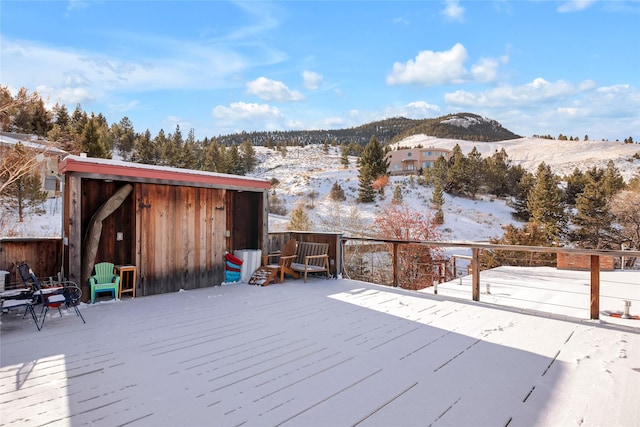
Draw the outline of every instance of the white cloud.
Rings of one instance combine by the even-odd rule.
[[[589,90],[594,88],[595,83],[591,81],[584,81],[577,85],[571,84],[562,80],[551,83],[541,78],[537,78],[530,83],[518,87],[506,86],[497,87],[487,91],[479,93],[474,93],[462,90],[446,94],[444,98],[447,103],[456,106],[473,107],[524,106],[534,103],[546,102],[559,100],[565,97]]]
[[[53,99],[52,102],[77,103],[80,92],[85,91],[80,100],[95,99],[103,99],[116,92],[139,92],[153,90],[188,89],[211,89],[237,85],[231,79],[250,65],[248,58],[223,48],[217,49],[198,44],[157,39],[140,41],[144,46],[148,46],[150,51],[161,51],[157,57],[137,57],[132,59],[92,53],[85,51],[60,47],[53,47],[33,42],[15,41],[2,37],[0,41],[0,61],[3,65],[3,80],[11,82],[16,86],[33,87],[40,85],[49,88],[51,95],[70,96],[66,98]]]
[[[410,84],[418,84],[429,86],[444,84],[458,84],[468,82],[493,83],[498,79],[498,68],[501,63],[506,63],[510,60],[507,54],[496,59],[492,58],[481,58],[477,63],[472,65],[470,71],[466,69],[464,65],[468,58],[467,49],[460,43],[456,43],[450,50],[437,52],[426,50],[419,53],[414,60],[410,60],[405,63],[394,62],[392,71],[387,77],[387,84],[391,85]]]
[[[277,130],[285,128],[285,119],[279,109],[265,104],[238,102],[230,103],[229,107],[220,105],[215,107],[212,111],[212,115],[216,121],[216,129],[221,133],[228,133],[252,130]]]
[[[268,101],[288,102],[305,100],[303,94],[298,91],[290,90],[284,83],[263,77],[259,77],[254,81],[247,83],[247,93],[257,96],[263,100]]]
[[[421,119],[435,116],[441,113],[441,108],[437,105],[430,104],[424,101],[416,101],[400,106],[387,107],[384,112],[384,117],[404,117],[414,119]]]
[[[416,56],[415,60],[410,60],[405,63],[394,63],[392,72],[387,76],[387,83],[391,85],[416,83],[426,85],[433,85],[451,83],[459,83],[465,80],[467,72],[463,66],[468,57],[467,52],[462,44],[456,43],[449,51],[436,52],[428,50],[422,51]]]
[[[323,80],[323,75],[310,71],[305,70],[302,74],[304,84],[305,88],[311,90],[315,90],[319,87]]]
[[[557,12],[563,13],[579,11],[583,10],[589,7],[598,0],[571,0],[564,3],[557,8]]]
[[[442,12],[442,13],[447,19],[452,20],[459,21],[463,21],[465,9],[460,5],[458,0],[445,0],[445,7]]]
[[[477,64],[473,65],[471,69],[471,73],[473,80],[480,82],[491,82],[496,80],[497,74],[497,70],[499,65],[497,60],[486,58],[482,58]]]

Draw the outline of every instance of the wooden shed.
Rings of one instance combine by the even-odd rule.
[[[260,249],[266,253],[268,226],[267,198],[270,182],[239,176],[76,156],[68,156],[59,164],[64,183],[63,258],[64,273],[69,279],[81,284],[88,296],[88,278],[95,263],[105,261],[120,265],[133,265],[137,268],[136,283],[136,296],[142,296],[218,285],[224,281],[225,269],[224,252],[239,249]]]

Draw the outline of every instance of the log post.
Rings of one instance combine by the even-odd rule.
[[[480,297],[480,271],[479,252],[479,248],[472,248],[472,258],[471,262],[472,274],[472,299],[475,301],[479,301]]]
[[[591,255],[590,271],[591,281],[590,309],[590,319],[594,320],[599,319],[599,311],[600,277],[600,260],[598,255]]]
[[[393,242],[393,285],[394,287],[398,287],[399,282],[398,273],[398,244],[397,242]]]

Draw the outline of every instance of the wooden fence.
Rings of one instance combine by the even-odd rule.
[[[62,250],[62,238],[4,238],[0,239],[0,270],[8,271],[10,273],[6,279],[6,285],[8,289],[22,284],[22,283],[16,272],[16,267],[23,262],[27,262],[37,276],[42,279],[49,277],[56,277],[61,268]]]

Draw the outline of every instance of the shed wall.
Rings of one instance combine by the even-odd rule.
[[[138,295],[148,295],[218,285],[224,280],[224,262],[226,221],[224,197],[227,190],[151,184],[136,184],[135,189],[138,224],[136,232],[137,246],[139,250],[136,257],[136,264],[139,270]]]

